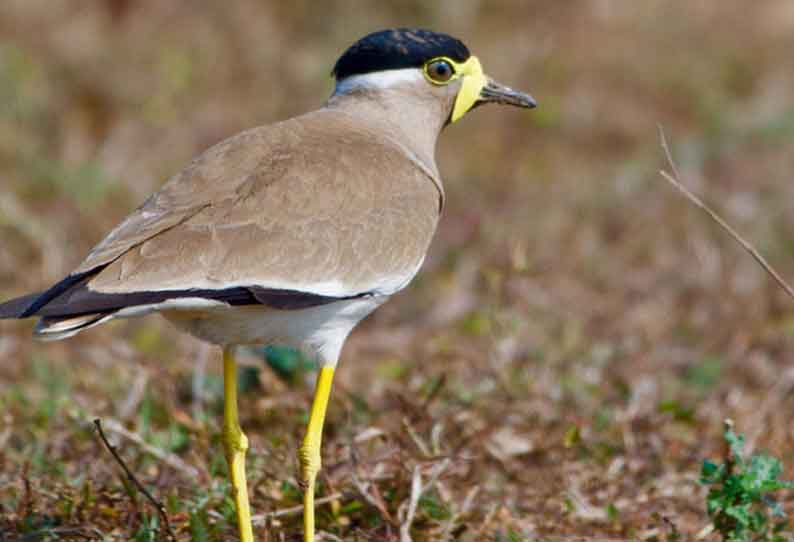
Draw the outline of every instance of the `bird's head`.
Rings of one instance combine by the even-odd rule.
[[[446,123],[455,122],[475,107],[489,103],[496,103],[527,108],[536,107],[536,101],[528,94],[517,91],[496,82],[485,74],[479,61],[460,40],[445,34],[419,29],[387,29],[369,34],[352,45],[337,61],[333,71],[336,81],[336,95],[357,91],[392,90],[402,95],[441,104]]]

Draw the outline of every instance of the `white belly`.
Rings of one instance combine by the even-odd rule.
[[[324,365],[336,365],[345,340],[354,326],[389,298],[385,296],[372,296],[336,302],[300,310],[279,310],[261,306],[213,307],[196,310],[178,309],[160,311],[166,318],[181,329],[205,341],[223,346],[232,345],[258,345],[277,344],[297,348]]]

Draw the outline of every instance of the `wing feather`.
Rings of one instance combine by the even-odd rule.
[[[214,146],[173,179],[97,246],[77,271],[82,272],[105,265],[87,284],[95,292],[118,294],[159,290],[221,289],[255,286],[267,289],[297,291],[332,297],[346,297],[368,292],[391,294],[409,282],[421,263],[437,223],[440,193],[431,179],[398,148],[391,146],[388,141],[353,125],[350,120],[324,110],[274,125],[250,130]]]

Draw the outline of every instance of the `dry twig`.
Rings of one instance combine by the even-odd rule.
[[[408,418],[404,416],[402,420],[403,425],[406,431],[420,452],[427,458],[433,457],[433,455],[426,443],[423,441],[414,428]]]
[[[791,298],[794,299],[794,289],[789,285],[754,247],[739,234],[713,210],[698,197],[682,184],[680,174],[674,161],[662,128],[659,126],[660,143],[673,174],[663,170],[658,171],[661,175],[695,205],[702,210],[748,252]]]
[[[32,516],[33,508],[32,490],[29,477],[30,460],[28,460],[24,463],[21,474],[21,478],[23,483],[23,494],[17,506],[17,516],[21,518]]]
[[[416,512],[418,504],[422,491],[422,486],[421,467],[416,465],[413,472],[410,497],[404,519],[400,526],[400,542],[412,542],[410,531]]]
[[[446,522],[439,538],[440,542],[447,542],[452,540],[452,535],[453,531],[458,525],[461,519],[465,514],[469,513],[473,506],[474,500],[479,491],[479,486],[473,486],[466,496],[460,508],[454,511]]]
[[[303,505],[298,505],[293,507],[277,510],[270,512],[252,516],[252,524],[257,525],[263,524],[272,519],[297,514],[303,511]],[[346,495],[338,492],[315,500],[315,506],[341,499]],[[217,517],[222,518],[224,517],[220,513]]]
[[[82,538],[88,540],[105,540],[107,536],[95,527],[56,527],[48,530],[48,534],[52,534],[57,535],[57,539]]]
[[[424,491],[431,488],[437,483],[438,479],[451,463],[451,459],[447,458],[433,465],[426,484],[422,484],[421,465],[416,465],[413,471],[410,496],[407,502],[403,502],[400,507],[399,514],[401,518],[400,531],[400,542],[412,542],[410,534],[411,527],[414,519],[420,498]]]
[[[158,512],[165,530],[165,535],[168,540],[175,542],[176,538],[172,530],[166,511],[165,506],[152,495],[135,476],[120,456],[114,446],[110,444],[106,437],[99,419],[95,419],[94,424],[100,438],[115,460],[121,467],[129,481],[142,493]]]

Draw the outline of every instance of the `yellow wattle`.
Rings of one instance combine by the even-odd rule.
[[[471,56],[467,61],[461,64],[457,65],[457,71],[461,76],[462,84],[455,101],[451,117],[452,122],[456,121],[472,108],[480,96],[481,91],[486,83],[486,77],[483,71],[480,63],[477,57]]]

